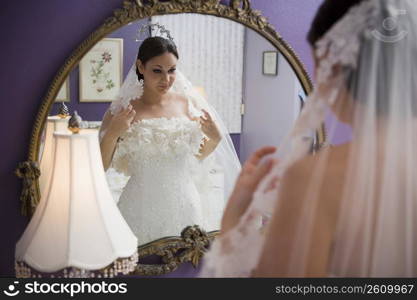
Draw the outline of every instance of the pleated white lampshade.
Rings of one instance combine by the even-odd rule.
[[[44,142],[41,146],[40,153],[39,157],[41,174],[39,178],[39,182],[40,194],[43,195],[45,191],[48,187],[48,182],[50,182],[51,176],[52,165],[54,160],[55,152],[55,143],[53,143],[53,132],[64,132],[69,133],[71,132],[67,129],[68,125],[69,116],[65,118],[61,118],[57,116],[49,116],[45,125],[45,129]]]
[[[28,226],[16,246],[16,273],[17,277],[39,276],[39,272],[43,273],[60,272],[65,276],[72,277],[111,277],[121,273],[126,274],[134,270],[137,263],[137,240],[120,213],[113,199],[107,184],[101,158],[97,133],[91,133],[70,134],[72,133],[53,133],[53,146],[55,150],[54,160],[51,169],[51,179],[49,187],[41,196],[40,202]]]

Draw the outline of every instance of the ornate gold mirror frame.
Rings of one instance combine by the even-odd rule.
[[[312,91],[312,83],[303,65],[293,50],[282,38],[260,12],[251,8],[250,0],[229,0],[229,4],[221,4],[219,0],[168,0],[164,1],[156,0],[130,0],[124,1],[121,8],[114,10],[113,15],[107,19],[76,48],[61,67],[52,81],[39,109],[31,135],[28,157],[27,161],[19,163],[15,174],[23,179],[23,186],[20,198],[23,215],[31,216],[40,200],[38,181],[40,174],[38,159],[42,133],[48,114],[61,86],[68,75],[86,53],[100,40],[110,33],[131,22],[141,19],[157,15],[187,13],[194,13],[211,15],[232,20],[256,31],[274,45],[287,60],[292,67],[307,95]],[[141,275],[159,275],[173,271],[183,262],[191,261],[193,265],[197,266],[199,261],[210,242],[219,231],[206,233],[197,226],[190,226],[183,230],[180,237],[173,237],[163,238],[138,247],[139,259],[151,255],[156,255],[162,258],[162,264],[150,265],[139,264],[134,274]],[[317,132],[316,141],[316,148],[320,147],[326,139],[324,125],[321,130]]]

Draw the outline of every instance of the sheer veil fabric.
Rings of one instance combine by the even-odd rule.
[[[317,225],[327,212],[327,207],[332,207],[331,243],[322,254],[326,260],[326,276],[359,277],[417,277],[417,83],[417,2],[413,0],[365,0],[350,9],[315,45],[315,55],[317,59],[316,86],[294,127],[280,147],[276,155],[280,162],[259,185],[252,202],[236,227],[216,239],[206,256],[201,277],[238,277],[251,276],[258,265],[266,243],[274,239],[283,241],[279,235],[286,230],[292,232],[275,254],[267,259],[281,261],[279,273],[283,276],[307,276],[314,245],[319,245],[324,232],[317,232]],[[323,149],[313,155],[309,154],[310,144],[303,137],[318,129],[329,111],[333,112],[339,120],[350,125],[353,133],[348,143]],[[296,167],[307,163],[314,167],[308,176],[301,176],[298,184],[304,192],[297,200],[298,206],[281,196],[287,195],[282,178]],[[275,218],[284,206],[292,212],[293,220],[274,233],[270,221],[262,228],[258,218]],[[327,130],[331,138],[335,128],[330,126]]]

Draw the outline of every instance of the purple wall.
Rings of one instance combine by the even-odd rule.
[[[14,276],[14,248],[27,223],[27,218],[21,216],[19,197],[21,189],[21,181],[13,173],[18,163],[26,160],[31,132],[36,114],[46,90],[58,69],[76,46],[86,38],[90,32],[98,26],[111,14],[112,10],[121,6],[122,0],[71,0],[45,0],[41,1],[25,0],[18,1],[4,0],[0,12],[0,34],[2,41],[0,60],[1,71],[0,75],[1,109],[0,125],[1,131],[1,148],[2,158],[0,162],[1,201],[0,208],[0,276]],[[261,10],[275,27],[295,50],[311,73],[312,61],[309,47],[305,41],[305,36],[315,12],[321,0],[253,0],[254,8]],[[176,276],[190,276],[191,272],[185,266],[176,272]]]

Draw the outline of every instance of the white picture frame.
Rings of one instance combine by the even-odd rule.
[[[263,75],[276,76],[278,75],[278,52],[276,51],[264,51],[263,54]]]
[[[93,47],[82,59],[79,66],[79,87],[80,93],[79,102],[112,102],[116,97],[122,84],[123,64],[123,38],[104,38]]]

